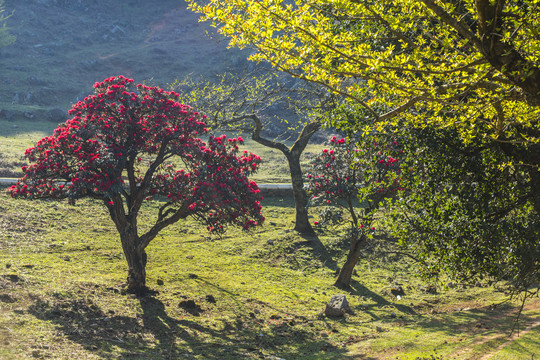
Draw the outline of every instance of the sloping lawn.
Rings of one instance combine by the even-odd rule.
[[[456,285],[446,290],[438,283],[436,293],[425,292],[426,284],[416,277],[414,266],[395,255],[369,252],[357,267],[348,301],[354,313],[343,318],[326,318],[322,313],[330,297],[343,292],[331,286],[335,272],[347,250],[339,235],[303,238],[291,231],[294,209],[290,200],[266,199],[264,211],[267,218],[266,226],[249,233],[231,230],[222,238],[211,237],[194,222],[181,222],[167,229],[149,247],[148,284],[156,292],[140,298],[122,293],[126,267],[116,231],[104,209],[91,201],[80,201],[74,207],[62,202],[12,200],[3,191],[0,197],[0,359],[184,359],[433,359],[474,359],[497,349],[496,359],[529,358],[538,351],[539,327],[533,328],[515,341],[508,342],[507,336],[515,318],[515,303],[506,302],[503,294],[483,285],[471,288]],[[523,328],[539,317],[538,304],[531,301],[520,319]],[[149,202],[140,221],[141,227],[150,224],[157,205]],[[406,294],[399,300],[388,291],[398,282]]]

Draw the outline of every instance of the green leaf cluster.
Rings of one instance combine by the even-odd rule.
[[[368,117],[370,126],[380,128],[406,118],[406,126],[425,126],[430,124],[457,129],[458,135],[467,141],[481,137],[516,143],[534,143],[539,141],[540,93],[540,36],[540,14],[538,1],[452,1],[414,0],[396,1],[335,1],[323,0],[301,1],[265,0],[248,1],[240,0],[190,0],[192,9],[202,14],[202,19],[210,21],[230,40],[230,45],[255,49],[250,59],[270,63],[277,69],[325,86],[356,104],[360,104]]]
[[[388,223],[403,246],[412,251],[421,262],[424,273],[431,276],[443,271],[460,281],[473,283],[486,278],[493,281],[505,280],[513,292],[525,292],[538,283],[540,271],[540,217],[534,206],[532,195],[536,192],[529,173],[516,166],[509,166],[501,170],[497,165],[509,161],[508,156],[491,142],[479,139],[465,144],[454,129],[414,128],[409,130],[402,139],[408,156],[402,165],[402,184],[405,189],[393,205],[392,216],[388,217]]]

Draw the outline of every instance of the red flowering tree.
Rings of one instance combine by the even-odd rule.
[[[312,171],[306,175],[307,192],[312,196],[311,201],[312,205],[321,207],[320,220],[314,224],[321,229],[334,225],[348,223],[348,237],[350,241],[350,248],[346,260],[339,273],[334,285],[340,288],[345,289],[349,287],[354,268],[359,259],[361,251],[375,230],[373,226],[374,216],[385,199],[392,196],[398,190],[399,158],[401,151],[396,141],[381,138],[371,135],[359,139],[358,142],[333,137],[330,141],[330,147],[324,150],[312,163]]]
[[[247,229],[260,224],[265,220],[261,214],[260,195],[256,183],[248,180],[247,176],[256,170],[261,162],[259,157],[247,152],[239,153],[237,144],[242,142],[242,138],[210,137],[206,143],[198,137],[206,133],[204,117],[176,101],[178,94],[142,85],[133,86],[133,80],[119,76],[109,78],[94,85],[95,93],[74,105],[70,112],[73,117],[56,129],[53,135],[44,138],[26,152],[26,156],[31,163],[28,167],[23,167],[24,177],[8,190],[12,196],[43,199],[69,199],[71,203],[77,199],[87,197],[100,200],[107,209],[119,233],[124,253],[129,267],[127,282],[129,292],[140,293],[145,291],[146,248],[163,228],[189,216],[207,225],[209,231],[221,233],[229,223]],[[143,235],[138,233],[137,218],[144,201],[156,197],[160,204],[157,220]]]

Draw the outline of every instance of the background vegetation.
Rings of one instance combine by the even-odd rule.
[[[124,294],[125,264],[117,233],[103,207],[85,200],[72,207],[62,202],[12,200],[2,191],[0,198],[0,358],[11,359],[256,359],[530,359],[540,355],[540,303],[537,296],[525,304],[519,321],[520,337],[511,334],[521,303],[517,297],[510,301],[501,283],[483,279],[467,284],[445,278],[421,278],[418,266],[410,257],[404,256],[387,233],[381,217],[375,219],[377,234],[362,252],[347,297],[353,312],[340,319],[322,315],[330,296],[342,292],[331,285],[349,250],[340,228],[329,234],[307,237],[290,230],[294,220],[294,203],[285,197],[264,199],[265,226],[248,234],[232,231],[216,239],[189,220],[167,229],[149,248],[148,284],[156,292],[142,298]],[[64,109],[90,92],[90,84],[112,75],[124,74],[149,84],[163,85],[197,70],[212,76],[225,70],[249,67],[242,52],[225,53],[225,44],[203,37],[208,28],[196,22],[196,16],[185,10],[185,3],[169,0],[156,3],[134,0],[128,2],[40,0],[25,1],[5,0],[6,14],[16,11],[6,22],[18,41],[0,49],[2,65],[0,76],[0,176],[18,176],[24,150],[67,118]],[[280,153],[248,142],[247,148],[263,158],[262,170],[253,178],[260,182],[288,182],[287,168]],[[490,133],[496,133],[498,120],[511,120],[512,106],[495,115],[495,107],[488,112]],[[329,119],[339,125],[361,124],[354,116]],[[310,145],[304,153],[303,164],[323,145]],[[387,97],[365,105],[379,111]],[[152,222],[150,215],[143,215],[139,225],[143,228]],[[157,204],[146,204],[145,214],[153,214]],[[459,85],[446,96],[463,95]],[[354,24],[344,22],[332,30],[346,29]],[[415,22],[397,21],[393,25],[413,26]],[[507,95],[507,83],[494,78]],[[316,51],[306,54],[309,61],[317,59]],[[398,8],[386,13],[394,17],[402,13]],[[390,97],[396,107],[405,99]],[[395,296],[397,286],[403,289],[404,295]],[[538,47],[526,47],[527,51],[538,53]],[[388,31],[380,31],[377,36],[388,37]],[[537,19],[527,18],[527,26]]]

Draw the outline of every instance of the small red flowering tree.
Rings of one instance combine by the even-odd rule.
[[[380,143],[374,135],[359,139],[358,142],[333,137],[330,141],[330,147],[324,150],[312,163],[312,171],[306,175],[307,192],[312,196],[311,201],[312,205],[321,207],[320,220],[314,224],[321,229],[333,225],[347,223],[350,246],[346,261],[340,270],[334,285],[340,288],[345,289],[349,287],[354,268],[359,259],[362,250],[375,230],[373,226],[374,216],[385,199],[395,194],[398,189],[399,161],[400,150],[396,141]]]
[[[25,176],[8,190],[12,195],[30,198],[69,199],[71,203],[77,199],[86,197],[99,200],[105,205],[119,233],[122,246],[129,268],[127,282],[129,292],[140,293],[145,291],[146,248],[163,228],[189,216],[193,217],[206,225],[211,232],[222,232],[229,223],[248,229],[263,222],[258,186],[246,178],[260,165],[260,158],[248,152],[239,153],[237,144],[242,142],[242,138],[210,137],[206,143],[198,137],[206,132],[204,117],[176,101],[179,94],[141,85],[133,86],[133,80],[119,76],[109,78],[94,85],[95,93],[74,105],[69,113],[74,117],[58,127],[51,136],[44,138],[25,152],[31,165],[23,168]],[[156,197],[161,202],[156,221],[143,235],[138,233],[137,218],[144,201]]]

